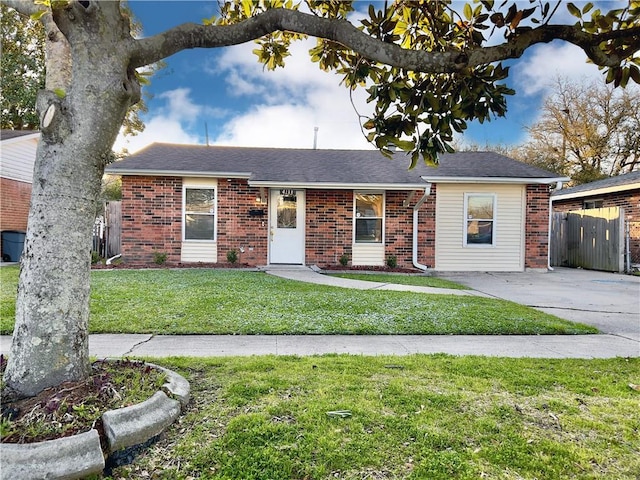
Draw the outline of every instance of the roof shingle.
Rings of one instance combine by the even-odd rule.
[[[552,195],[556,196],[573,195],[581,193],[587,195],[592,191],[617,187],[622,187],[628,184],[632,189],[634,184],[640,183],[640,171],[636,171],[625,174],[607,178],[600,180],[583,184],[577,186],[559,190]]]
[[[308,184],[316,183],[343,184],[360,184],[419,185],[424,183],[423,176],[428,181],[440,178],[502,178],[550,180],[559,178],[556,174],[522,163],[492,152],[465,152],[441,155],[438,167],[430,167],[421,162],[413,169],[409,170],[409,158],[399,152],[390,160],[376,150],[325,150],[183,145],[155,143],[119,162],[110,165],[107,170],[110,174],[186,175],[230,175],[245,176],[255,182],[278,182]]]

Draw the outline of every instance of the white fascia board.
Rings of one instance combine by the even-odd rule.
[[[571,180],[567,177],[545,178],[528,178],[506,177],[433,177],[421,176],[422,179],[428,182],[436,184],[442,183],[461,184],[493,184],[497,183],[504,184],[555,184],[559,182],[565,182]]]
[[[1,142],[3,146],[8,145],[19,142],[33,139],[38,140],[40,136],[39,132],[35,133],[20,136],[5,140],[3,139],[2,138]]]
[[[182,170],[178,171],[162,170],[147,170],[133,169],[129,170],[125,169],[110,169],[108,168],[104,170],[106,174],[119,176],[164,176],[187,177],[197,177],[208,178],[212,177],[219,178],[235,178],[246,179],[250,178],[251,173],[243,172],[213,172],[191,171],[186,171]]]
[[[552,201],[585,197],[589,197],[625,191],[629,190],[640,189],[640,182],[630,183],[631,184],[620,185],[609,187],[605,187],[597,189],[591,190],[583,190],[578,192],[568,193],[564,194],[558,193],[552,196]]]
[[[334,183],[330,182],[307,182],[303,183],[297,182],[252,181],[250,180],[248,185],[254,187],[277,188],[302,189],[320,189],[343,190],[423,190],[427,186],[425,183],[415,184],[381,184],[375,183],[359,184]]]

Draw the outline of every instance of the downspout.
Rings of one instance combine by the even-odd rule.
[[[428,266],[418,263],[418,212],[420,208],[426,200],[430,194],[431,188],[431,184],[429,184],[425,189],[423,196],[416,203],[413,208],[413,235],[412,256],[412,260],[413,266],[420,270],[424,271],[428,270]]]
[[[547,267],[548,271],[554,271],[554,269],[551,265],[551,239],[552,217],[553,213],[552,204],[552,196],[550,193],[549,204],[549,211],[548,218],[549,216],[548,225],[548,241],[547,258],[548,256]],[[558,181],[556,184],[556,191],[559,191],[562,187],[562,181]]]

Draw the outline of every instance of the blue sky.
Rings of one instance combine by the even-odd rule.
[[[364,91],[356,91],[351,100],[347,89],[339,85],[340,76],[320,71],[308,58],[307,52],[314,39],[294,44],[285,69],[265,72],[251,51],[256,46],[252,43],[221,49],[200,49],[181,52],[167,59],[167,67],[153,77],[148,90],[153,96],[148,102],[149,111],[144,117],[146,131],[135,137],[119,138],[114,148],[126,148],[132,153],[153,142],[189,143],[205,143],[207,131],[210,144],[291,148],[312,148],[316,126],[318,148],[373,148],[363,137],[352,101],[361,113],[368,113],[371,107],[366,104]],[[472,123],[460,141],[479,145],[494,144],[514,145],[527,139],[524,127],[536,121],[549,82],[559,75],[576,81],[602,77],[596,67],[585,62],[584,53],[567,43],[554,42],[532,48],[522,59],[513,63],[508,84],[518,92],[508,99],[509,110],[506,117],[483,124]],[[200,22],[216,13],[217,1],[174,1],[130,0],[129,5],[143,26],[145,36],[153,35],[184,22]],[[560,7],[556,21],[575,21]],[[358,9],[365,9],[368,2],[360,2]],[[604,8],[611,8],[613,2],[607,2]]]

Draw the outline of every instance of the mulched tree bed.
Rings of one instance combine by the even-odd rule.
[[[145,399],[151,397],[163,382],[164,374],[142,362],[125,360],[97,361],[92,364],[90,377],[86,381],[76,382],[65,382],[57,386],[45,389],[36,396],[11,401],[8,395],[2,394],[0,405],[0,442],[5,443],[32,443],[62,438],[86,432],[93,428],[98,431],[103,449],[106,449],[106,438],[103,427],[101,417],[104,412],[137,403],[142,395]],[[6,358],[0,354],[0,373],[4,374],[6,366]],[[133,388],[137,391],[132,394],[129,389]],[[131,395],[136,395],[136,400],[131,399]]]

